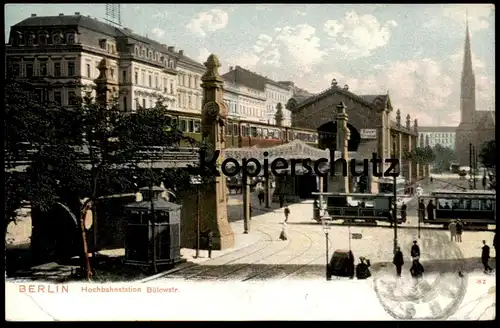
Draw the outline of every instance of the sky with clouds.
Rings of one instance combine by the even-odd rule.
[[[217,54],[223,63],[222,72],[227,71],[229,66],[239,65],[276,80],[290,80],[311,92],[318,92],[329,87],[330,82],[334,77],[341,85],[348,84],[350,91],[359,94],[390,94],[394,108],[400,108],[404,117],[408,113],[419,119],[419,125],[458,125],[459,119],[460,82],[465,34],[466,10],[468,16],[476,81],[477,110],[494,110],[495,77],[494,72],[494,8],[493,4],[463,5],[436,4],[422,5],[341,5],[271,4],[239,5],[123,4],[121,8],[122,25],[138,33],[185,51],[185,55],[203,62],[211,52]],[[78,13],[98,18],[105,17],[105,4],[14,4],[5,6],[5,33],[7,37],[11,26],[35,13],[39,16]]]

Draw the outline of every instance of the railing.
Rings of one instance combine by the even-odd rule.
[[[375,217],[383,219],[386,219],[389,209],[386,210],[370,208],[350,207],[334,207],[328,206],[327,210],[330,215],[334,217],[357,217],[361,218],[366,217]]]

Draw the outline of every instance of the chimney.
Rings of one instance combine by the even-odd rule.
[[[179,50],[179,53],[181,56],[184,55],[184,51],[183,50]]]
[[[59,16],[64,16],[64,14],[63,13],[59,13]]]
[[[132,33],[132,30],[129,28],[122,28],[127,32]]]
[[[234,68],[235,67],[231,66],[229,68],[230,71],[234,70]]]
[[[170,52],[175,52],[175,47],[174,46],[170,46],[166,49]]]
[[[31,17],[36,17],[38,15],[34,14],[31,14]]]
[[[76,12],[73,14],[79,16],[80,14],[80,12]]]

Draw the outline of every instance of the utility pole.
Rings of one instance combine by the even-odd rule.
[[[155,209],[154,206],[153,185],[151,181],[149,188],[150,193],[151,211],[152,234],[152,257],[153,255],[152,264],[152,269],[153,273],[157,274],[157,260],[156,231]]]
[[[469,187],[470,189],[470,185],[473,178],[473,148],[472,143],[469,143],[469,174],[470,178],[469,183]]]

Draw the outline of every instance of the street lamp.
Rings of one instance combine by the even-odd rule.
[[[323,230],[325,234],[326,240],[326,280],[332,280],[330,279],[329,270],[329,238],[330,222],[330,218],[328,217],[322,217],[322,222]]]
[[[197,186],[197,204],[196,225],[196,251],[195,258],[199,258],[200,242],[200,212],[201,204],[200,187],[201,183],[202,185],[202,180],[200,176],[190,176],[190,183]]]
[[[393,180],[393,211],[392,215],[394,222],[394,253],[396,252],[397,244],[398,246],[397,237],[398,222],[397,215],[397,189],[396,187],[397,183],[397,179],[396,175],[394,175]],[[396,156],[396,135],[393,135],[393,141],[392,148],[393,158],[397,157]]]

